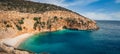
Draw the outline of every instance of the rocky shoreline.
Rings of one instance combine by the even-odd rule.
[[[0,42],[0,54],[34,54],[31,52],[22,50],[9,46],[5,44],[1,41]]]

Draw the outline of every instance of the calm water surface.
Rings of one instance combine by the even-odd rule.
[[[21,49],[22,49],[30,51],[37,53],[44,52],[48,52],[50,54],[120,54],[120,26],[119,21],[97,21],[97,23],[100,28],[99,30],[95,31],[84,31],[68,30],[64,30],[53,32],[49,32],[37,34],[29,38],[18,47]]]

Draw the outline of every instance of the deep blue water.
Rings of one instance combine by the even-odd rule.
[[[27,50],[37,53],[46,52],[50,54],[120,54],[120,26],[119,21],[97,21],[97,25],[101,28],[99,30],[95,31],[85,31],[69,30],[64,30],[53,32],[49,32],[37,34],[29,38],[18,47],[21,49]]]

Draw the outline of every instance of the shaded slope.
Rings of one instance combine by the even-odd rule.
[[[11,10],[16,10],[21,12],[34,13],[39,13],[47,11],[58,10],[67,11],[71,11],[69,10],[68,10],[62,7],[53,5],[51,4],[40,3],[28,1],[20,0],[0,0],[0,10],[6,10],[4,11]]]

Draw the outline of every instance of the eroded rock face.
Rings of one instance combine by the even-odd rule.
[[[15,11],[0,11],[0,39],[8,38],[12,37],[16,37],[18,35],[25,33],[37,33],[42,32],[53,31],[65,29],[70,29],[85,30],[94,30],[98,29],[98,28],[95,21],[89,19],[74,13],[66,11],[62,11],[58,10],[60,11],[49,11],[42,13],[23,13]],[[8,47],[4,45],[0,45],[3,47],[4,47],[4,51],[8,53],[12,53],[11,54],[14,52],[16,54],[30,54],[26,51],[15,50],[13,47]]]
[[[8,37],[14,37],[21,34],[26,33],[36,33],[50,31],[54,31],[64,29],[69,29],[86,30],[94,30],[98,29],[98,28],[95,21],[89,19],[83,16],[79,15],[79,14],[65,8],[50,4],[39,3],[23,0],[0,0],[0,39]]]
[[[65,11],[48,11],[41,14],[42,13],[37,14],[31,13],[23,13],[15,11],[0,11],[0,25],[1,23],[0,28],[0,37],[3,38],[9,37],[13,37],[17,35],[24,34],[22,33],[27,33],[31,32],[36,33],[49,31],[53,31],[65,29],[70,29],[85,30],[94,30],[98,29],[98,28],[95,21],[89,19],[79,15],[75,14],[71,12]],[[10,34],[12,36],[9,36]],[[7,35],[8,33],[9,35]]]
[[[16,0],[0,0],[0,39],[16,37],[18,35],[25,33],[38,33],[42,32],[53,31],[65,29],[69,29],[84,30],[94,30],[98,29],[98,26],[97,26],[95,21],[92,20],[78,14],[74,12],[64,8],[57,6],[49,4],[40,3],[30,2],[32,1]],[[24,51],[19,50],[12,47],[7,46],[3,44],[0,44],[0,48],[4,51],[0,52],[0,53],[13,54],[30,54],[30,52]]]

